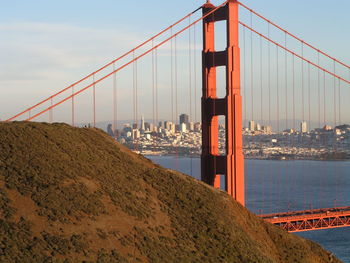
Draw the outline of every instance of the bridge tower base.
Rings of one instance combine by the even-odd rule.
[[[202,65],[202,124],[202,145],[201,168],[201,180],[217,188],[220,188],[220,179],[221,175],[225,176],[225,190],[236,200],[243,205],[245,205],[244,185],[244,160],[242,146],[242,98],[240,92],[240,62],[238,4],[237,0],[229,0],[227,4],[218,9],[203,20],[203,42]],[[227,48],[223,51],[215,51],[215,32],[214,27],[216,21],[226,21],[227,37]],[[217,84],[216,67],[225,66],[226,70],[226,94],[224,98],[218,98],[216,84]],[[219,129],[218,116],[225,116],[225,123],[226,139],[225,146],[226,150],[224,155],[219,155],[219,146],[218,131]],[[203,14],[206,14],[216,8],[210,3],[203,5]]]

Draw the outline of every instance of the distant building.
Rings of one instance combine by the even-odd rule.
[[[293,134],[294,132],[295,131],[291,128],[287,129],[283,131],[284,133]]]
[[[332,129],[332,127],[330,125],[326,125],[322,128],[327,131],[333,130]]]
[[[181,123],[180,126],[180,132],[186,132],[187,128],[187,127],[186,123]]]
[[[256,131],[260,131],[261,130],[261,126],[258,122],[256,125]]]
[[[132,135],[132,139],[136,139],[140,138],[140,131],[137,129],[133,129]]]
[[[145,131],[146,129],[145,130],[145,125],[144,116],[142,116],[141,119],[141,131]]]
[[[308,131],[307,122],[303,121],[300,123],[300,132],[303,133],[307,133]]]
[[[176,131],[176,125],[174,123],[170,122],[170,128],[169,130],[173,135]]]
[[[202,123],[198,122],[194,124],[194,131],[199,132],[201,131],[201,124]]]
[[[189,116],[186,114],[181,114],[179,118],[180,122],[180,124],[185,123],[185,124],[189,123]]]
[[[272,127],[270,126],[263,126],[262,129],[264,132],[264,133],[269,134],[273,133],[272,132]]]
[[[251,131],[255,131],[255,127],[256,129],[255,125],[255,121],[251,120],[250,122],[249,120],[249,130]]]
[[[169,131],[170,131],[171,122],[169,121],[165,121],[164,124],[164,128]]]

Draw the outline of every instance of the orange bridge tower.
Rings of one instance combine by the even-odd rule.
[[[225,189],[232,197],[243,205],[245,205],[244,187],[244,160],[242,146],[242,99],[240,91],[240,60],[239,37],[239,22],[238,13],[239,5],[237,0],[229,0],[227,4],[218,9],[203,20],[203,39],[202,72],[203,83],[202,90],[202,145],[201,168],[201,180],[220,189],[220,179],[221,175],[225,175]],[[226,21],[227,41],[227,46],[225,50],[221,51],[215,51],[215,22]],[[222,98],[217,97],[217,85],[216,67],[224,66],[226,69],[226,95]],[[225,151],[224,155],[219,155],[218,125],[218,116],[225,116]],[[203,14],[206,14],[216,8],[208,1],[203,7]]]

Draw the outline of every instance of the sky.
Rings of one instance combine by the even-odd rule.
[[[163,1],[148,1],[76,0],[72,1],[64,0],[57,1],[37,0],[14,0],[10,1],[0,0],[0,119],[5,119],[26,108],[40,100],[63,88],[120,55],[183,16],[201,5],[204,1],[193,0]],[[347,12],[350,8],[350,2],[346,0],[338,0],[335,5],[325,0],[291,1],[269,0],[259,1],[247,0],[242,2],[292,32],[350,65],[350,37],[348,33],[350,24],[350,17]],[[149,105],[150,99],[145,98],[142,102]],[[105,120],[109,118],[101,113],[101,119]],[[215,4],[220,4],[220,1],[211,1]]]

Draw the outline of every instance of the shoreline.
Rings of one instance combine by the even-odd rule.
[[[278,158],[256,158],[246,157],[243,159],[248,160],[257,160],[276,161],[316,161],[321,162],[319,161],[334,162],[350,162],[350,158],[348,159],[331,159],[311,158],[284,158],[286,159]],[[141,152],[142,153],[137,153],[144,156],[161,157],[170,157],[189,158],[193,158],[200,159],[201,157],[200,155],[196,155],[170,154],[149,154],[151,153],[144,154]]]

